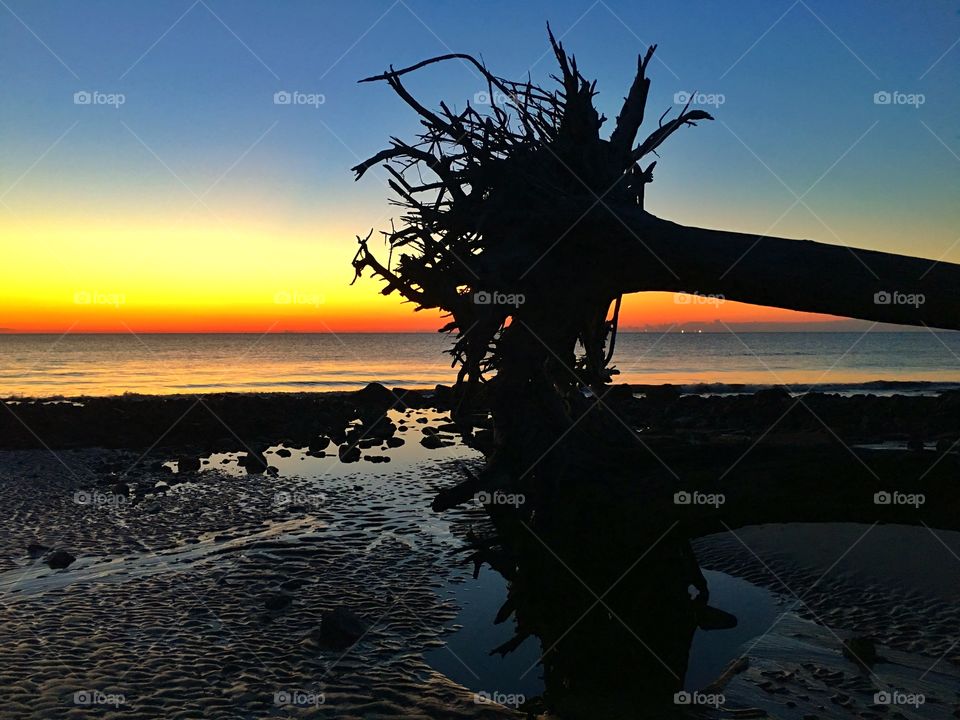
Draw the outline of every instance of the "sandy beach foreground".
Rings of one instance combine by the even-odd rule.
[[[7,615],[1,632],[6,659],[0,672],[5,699],[0,716],[12,718],[86,717],[179,718],[343,717],[507,717],[513,713],[448,680],[424,663],[423,653],[439,646],[457,609],[449,600],[451,587],[468,579],[467,569],[448,559],[457,542],[452,527],[467,520],[465,512],[439,520],[428,505],[454,457],[468,461],[475,453],[461,448],[427,464],[408,462],[400,448],[390,451],[394,464],[343,465],[337,458],[268,452],[280,469],[276,475],[247,474],[226,457],[187,478],[163,470],[131,472],[127,496],[88,481],[136,463],[137,453],[122,450],[10,451],[0,453],[0,494],[10,517],[3,530],[0,587]],[[341,641],[322,632],[325,618],[341,607],[365,623]],[[76,559],[67,569],[51,570],[37,554],[36,545],[67,549]]]
[[[114,398],[13,404],[22,431],[6,433],[0,453],[0,497],[9,518],[0,532],[0,595],[6,612],[0,635],[6,658],[0,672],[5,698],[0,717],[247,718],[280,717],[382,718],[520,718],[538,711],[511,687],[482,684],[491,676],[471,671],[472,658],[451,650],[459,611],[457,588],[472,582],[471,567],[459,562],[467,536],[487,521],[480,502],[438,514],[429,507],[438,490],[457,482],[463,465],[479,467],[488,430],[479,426],[465,439],[450,422],[443,389],[410,395],[387,415],[393,431],[365,437],[357,456],[345,456],[336,445],[361,423],[372,390],[323,396],[229,396],[207,399],[214,412],[190,415],[161,435],[153,427],[196,399]],[[701,565],[769,590],[776,606],[775,621],[738,646],[722,648],[730,671],[704,691],[723,695],[723,707],[677,707],[677,716],[813,718],[947,718],[958,712],[960,534],[922,527],[823,523],[755,526],[698,539],[693,546]],[[723,445],[757,436],[771,396],[678,401],[674,390],[651,391],[638,407],[651,428]],[[841,433],[852,427],[861,442],[935,445],[939,440],[924,423],[953,398],[887,398],[885,418],[900,418],[893,431],[876,433],[859,408],[836,410],[829,416]],[[817,450],[820,437],[791,421],[780,440]],[[845,643],[869,642],[879,659],[866,668],[845,652]],[[441,652],[450,667],[466,667],[457,683],[425,659]],[[498,643],[482,633],[482,656]],[[723,607],[749,620],[750,607]],[[905,702],[876,702],[882,691]],[[92,406],[94,422],[76,425]],[[956,430],[941,422],[941,437]],[[840,402],[823,397],[817,408]]]

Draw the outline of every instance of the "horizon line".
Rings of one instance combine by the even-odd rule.
[[[223,330],[199,331],[165,331],[161,330],[139,331],[76,331],[14,330],[0,329],[0,336],[31,336],[35,335],[88,336],[108,335],[112,336],[173,335],[326,335],[334,336],[349,335],[441,335],[441,330],[352,330],[335,332],[327,330],[311,331],[245,331]],[[768,329],[754,329],[738,327],[739,332],[759,334],[849,334],[862,333],[862,330],[845,328],[825,329],[816,327],[806,328],[800,326],[794,328]],[[693,328],[687,329],[683,328],[666,330],[634,328],[619,329],[618,334],[707,335],[725,335],[736,334],[730,330],[720,330]],[[958,331],[948,329],[907,326],[877,327],[871,333],[912,333],[925,331],[950,333]]]

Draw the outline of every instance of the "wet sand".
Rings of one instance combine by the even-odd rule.
[[[86,401],[87,405],[19,406],[48,421],[52,450],[24,431],[0,455],[0,498],[9,519],[0,531],[0,597],[7,618],[0,631],[6,662],[0,665],[0,686],[6,690],[0,718],[99,717],[154,718],[364,717],[483,718],[523,716],[510,708],[483,702],[475,682],[454,683],[423,658],[455,651],[444,640],[457,630],[459,586],[472,582],[469,568],[455,562],[466,532],[486,518],[476,503],[439,514],[429,509],[437,491],[460,480],[459,461],[478,467],[483,457],[455,437],[435,393],[404,394],[410,408],[389,411],[402,444],[371,436],[358,463],[341,463],[335,440],[324,450],[308,449],[304,438],[358,427],[370,409],[352,404],[354,395],[212,396],[210,402],[231,421],[257,428],[255,446],[271,469],[263,475],[240,467],[245,446],[204,409],[172,430],[167,448],[148,445],[159,435],[139,418],[164,427],[193,401],[189,398]],[[960,610],[954,601],[960,584],[960,534],[915,527],[821,524],[762,525],[700,539],[693,544],[703,567],[741,578],[778,595],[777,622],[729,653],[749,662],[727,682],[728,708],[754,708],[780,718],[903,717],[949,717],[960,700],[947,694],[915,715],[902,708],[872,708],[868,696],[881,676],[892,682],[921,678],[930,697],[943,695],[960,666]],[[697,434],[761,423],[756,410],[768,412],[769,397],[674,401],[655,398],[636,408],[652,426],[681,427],[683,417],[700,417]],[[894,664],[866,678],[842,651],[843,639],[871,637]],[[354,647],[322,636],[324,614],[340,608],[359,616],[364,629]],[[77,559],[65,569],[51,570],[34,544],[67,550]],[[912,417],[929,410],[948,412],[952,398],[909,400]],[[112,439],[113,449],[86,447],[70,430],[85,416],[82,437]],[[201,471],[173,472],[188,443],[186,463],[202,458]],[[853,407],[839,417],[868,439]],[[440,440],[425,450],[425,426]]]
[[[693,544],[702,566],[739,576],[776,594],[780,611],[765,632],[743,644],[739,654],[742,663],[724,689],[728,706],[763,708],[773,717],[787,719],[842,718],[960,718],[960,608],[955,601],[960,584],[960,533],[917,527],[836,523],[756,526],[700,539]]]
[[[436,673],[423,660],[424,652],[442,646],[444,629],[457,614],[449,589],[469,577],[449,556],[459,543],[451,532],[451,521],[469,522],[470,509],[441,518],[428,509],[436,487],[448,483],[454,457],[476,462],[477,454],[464,448],[440,448],[430,462],[413,462],[418,452],[408,446],[376,451],[394,457],[390,464],[345,465],[334,457],[315,458],[299,452],[266,454],[279,470],[277,477],[244,473],[233,463],[213,465],[166,490],[155,485],[182,479],[165,470],[136,470],[126,477],[132,496],[119,500],[108,481],[138,460],[138,452],[101,450],[0,452],[0,498],[11,520],[3,524],[0,584],[6,619],[0,631],[5,660],[0,669],[4,698],[0,718],[90,717],[165,718],[361,717],[488,718],[516,716],[508,708],[477,702],[476,694]],[[353,648],[333,647],[320,633],[323,612],[345,607],[367,622],[367,630]],[[66,549],[78,558],[68,568],[54,571],[27,553],[31,542]]]
[[[960,533],[917,527],[831,523],[756,526],[697,540],[694,548],[703,567],[730,573],[781,594],[798,615],[838,630],[872,636],[886,646],[960,664],[960,606],[956,602],[960,581]]]

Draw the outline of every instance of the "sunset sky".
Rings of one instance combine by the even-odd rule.
[[[250,3],[239,0],[172,0],[151,3],[3,0],[0,5],[0,239],[0,328],[7,332],[292,331],[433,330],[439,320],[379,294],[373,280],[349,286],[356,234],[387,228],[392,213],[381,171],[356,184],[348,168],[382,148],[391,135],[412,138],[418,121],[385,86],[355,84],[358,78],[453,50],[481,55],[496,74],[547,82],[552,66],[544,31],[547,19],[598,86],[600,110],[613,119],[633,77],[637,53],[657,42],[647,126],[683,92],[698,91],[713,100],[717,121],[682,131],[665,146],[646,203],[651,212],[681,223],[818,240],[960,262],[960,3],[788,0],[675,3],[629,1],[440,3],[423,1]],[[726,303],[679,302],[670,294],[629,297],[621,325],[632,328],[713,321],[775,323],[821,321],[826,318]],[[452,62],[417,74],[409,84],[428,105],[444,99],[459,108],[484,87],[470,69]],[[275,92],[313,94],[314,104],[275,105]]]

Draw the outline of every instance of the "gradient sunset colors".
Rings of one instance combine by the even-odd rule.
[[[0,327],[6,332],[339,332],[437,329],[439,318],[378,294],[379,284],[367,280],[350,287],[355,234],[386,228],[393,214],[382,171],[354,184],[349,168],[384,147],[391,135],[409,139],[418,131],[415,118],[386,87],[355,84],[361,77],[455,50],[481,55],[495,73],[544,81],[553,70],[544,33],[547,19],[599,88],[598,106],[612,119],[632,79],[638,52],[657,42],[647,126],[686,92],[712,97],[717,121],[681,132],[664,147],[646,203],[652,212],[680,223],[844,244],[960,262],[960,7],[954,2],[788,1],[701,2],[684,5],[608,1],[450,4],[406,0],[354,3],[179,0],[151,3],[5,0],[0,6],[0,243]],[[628,298],[621,318],[624,328],[683,326],[690,323],[807,323],[828,318],[727,303],[686,302],[659,292]],[[465,65],[445,64],[411,77],[410,85],[423,100],[463,106],[485,87]],[[274,95],[285,92],[314,96],[316,102],[277,104]]]

